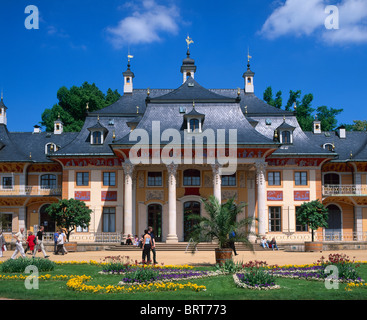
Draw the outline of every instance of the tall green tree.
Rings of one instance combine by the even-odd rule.
[[[280,91],[277,92],[274,100],[273,95],[272,87],[270,86],[266,88],[266,89],[263,96],[263,100],[269,104],[270,105],[279,109],[281,109],[283,100],[282,99],[282,92]]]
[[[82,128],[87,114],[86,105],[89,104],[89,112],[100,110],[117,101],[121,97],[117,90],[108,89],[106,96],[95,84],[89,84],[88,82],[84,82],[81,87],[73,86],[69,89],[64,86],[58,90],[57,95],[58,103],[54,105],[51,109],[47,109],[43,112],[42,117],[41,125],[45,127],[47,132],[52,132],[54,127],[54,121],[58,119],[59,116],[64,125],[64,132],[79,132]]]
[[[336,129],[337,127],[337,121],[336,116],[343,112],[343,109],[339,109],[329,108],[326,106],[321,106],[316,109],[318,120],[322,121],[321,122],[321,127],[323,131],[332,131]]]

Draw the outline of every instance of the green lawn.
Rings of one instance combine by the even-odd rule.
[[[207,290],[202,292],[195,292],[187,290],[171,292],[165,292],[105,294],[95,294],[70,291],[66,286],[66,281],[39,281],[39,290],[26,290],[23,280],[0,280],[0,297],[6,298],[28,300],[140,300],[255,300],[332,300],[358,300],[367,299],[367,287],[363,288],[356,288],[349,292],[344,289],[346,284],[340,284],[339,289],[329,290],[325,288],[324,282],[277,278],[277,282],[282,288],[277,290],[261,291],[238,288],[235,286],[232,275],[228,275],[209,278],[192,280],[189,282],[207,286]],[[97,273],[102,269],[97,265],[58,265],[54,271],[40,274],[63,275],[87,275],[93,278],[87,284],[94,285],[116,285],[122,279],[122,275],[102,275]],[[357,269],[362,279],[367,279],[367,265],[362,265]]]

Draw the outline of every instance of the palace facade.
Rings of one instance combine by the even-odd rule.
[[[33,132],[24,133],[9,132],[7,128],[8,110],[2,98],[0,104],[0,211],[4,233],[10,235],[22,227],[30,231],[43,224],[47,232],[55,231],[55,224],[45,212],[46,207],[62,198],[72,198],[84,201],[93,212],[90,226],[85,229],[79,228],[70,238],[82,242],[95,242],[114,239],[118,242],[127,234],[140,235],[148,225],[153,225],[158,241],[171,243],[188,241],[192,222],[188,217],[192,213],[205,214],[201,200],[213,194],[222,201],[234,197],[236,201],[248,203],[242,215],[258,217],[258,223],[252,227],[256,232],[269,238],[275,237],[280,242],[302,242],[310,240],[310,231],[296,222],[296,209],[304,202],[321,199],[329,210],[329,228],[317,231],[318,240],[367,240],[367,134],[363,132],[348,132],[342,127],[334,132],[323,132],[320,121],[315,119],[312,132],[303,132],[296,119],[296,111],[284,111],[268,105],[254,94],[254,75],[249,64],[243,75],[244,82],[243,89],[206,89],[195,80],[197,68],[188,51],[181,67],[183,78],[182,85],[175,89],[134,89],[134,76],[130,64],[124,74],[124,94],[118,101],[102,110],[88,113],[83,129],[78,133],[64,133],[61,119],[55,121],[54,132],[42,132],[36,125]],[[217,161],[206,161],[219,153],[219,149],[236,160],[236,171],[229,175],[221,174],[223,166]],[[201,139],[205,142],[201,153],[203,161],[184,161],[183,156],[190,146],[196,156],[200,152],[194,148]],[[236,132],[236,147],[234,151],[228,147],[230,132]],[[138,164],[132,159],[133,151],[140,140],[140,147],[134,158],[145,160]],[[165,151],[171,162],[161,160]],[[144,137],[148,145],[142,143]]]

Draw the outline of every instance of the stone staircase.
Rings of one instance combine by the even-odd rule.
[[[186,251],[191,252],[192,245],[187,242],[182,242],[173,244],[161,243],[156,243],[156,251]],[[129,245],[119,245],[115,244],[117,245],[112,245],[105,250],[107,251],[141,251],[140,247]],[[213,243],[199,243],[197,247],[197,251],[214,251],[215,248],[217,248],[217,244]],[[242,243],[238,243],[240,244],[236,244],[236,252],[245,251],[252,251]],[[254,251],[268,251],[272,249],[264,249],[258,244],[254,244]],[[285,249],[278,246],[280,251]]]

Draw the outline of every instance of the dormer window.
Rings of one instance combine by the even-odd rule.
[[[103,144],[108,133],[108,130],[100,123],[99,116],[96,124],[92,127],[88,128],[88,129],[90,132],[90,143],[93,145],[99,145]]]
[[[58,146],[57,148],[56,144],[52,143],[48,143],[47,145],[46,143],[45,150],[45,154],[50,154],[57,151],[58,150]]]
[[[189,132],[194,133],[202,132],[201,131],[200,121],[197,119],[191,119],[189,123]]]
[[[98,131],[96,131],[92,133],[92,142],[90,143],[95,144],[102,144],[102,132]]]
[[[279,131],[279,142],[283,144],[293,144],[293,132],[295,129],[296,128],[287,123],[285,117],[283,122],[276,130],[278,133]]]
[[[335,150],[335,146],[334,145],[330,143],[327,143],[323,145],[323,148],[326,150],[333,152]]]
[[[290,144],[292,143],[291,138],[291,132],[289,131],[283,131],[281,137],[282,140],[281,143],[286,144]]]
[[[193,107],[192,111],[184,116],[184,126],[188,133],[201,133],[205,117],[205,115],[198,112],[195,108],[195,103],[193,103]]]

